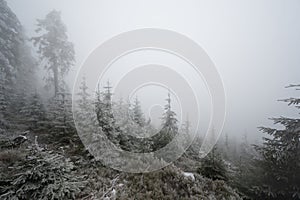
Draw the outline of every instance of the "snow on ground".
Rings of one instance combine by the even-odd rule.
[[[194,174],[189,172],[183,172],[183,175],[186,177],[191,178],[194,182],[195,179]]]

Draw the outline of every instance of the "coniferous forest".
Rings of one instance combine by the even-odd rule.
[[[23,27],[18,18],[9,7],[5,0],[0,0],[0,200],[63,199],[194,199],[220,200],[249,199],[292,200],[300,199],[300,118],[287,118],[285,113],[270,119],[275,123],[272,127],[259,127],[262,142],[254,144],[242,132],[243,138],[237,141],[225,132],[207,156],[201,159],[198,152],[204,138],[197,137],[180,158],[168,166],[157,171],[146,173],[127,173],[110,168],[90,154],[89,149],[96,148],[92,142],[90,147],[82,144],[72,117],[76,116],[79,120],[81,131],[88,133],[93,132],[92,137],[98,138],[97,131],[101,132],[115,145],[124,150],[137,153],[146,152],[153,152],[165,146],[178,134],[187,140],[192,127],[188,118],[180,128],[177,115],[172,106],[173,98],[166,92],[164,112],[161,118],[161,129],[157,129],[146,116],[141,106],[142,102],[137,96],[133,103],[120,99],[115,102],[112,98],[113,83],[108,82],[99,86],[97,91],[91,95],[88,91],[93,89],[87,87],[86,80],[82,79],[77,101],[78,108],[82,112],[72,113],[72,96],[70,87],[66,82],[66,77],[75,64],[76,53],[73,44],[69,39],[67,26],[64,22],[59,11],[54,10],[36,21],[36,31],[34,35],[26,35]],[[300,104],[299,92],[300,85],[287,83],[286,90],[294,91],[294,96],[279,101],[299,112]],[[45,71],[42,83],[39,81],[41,69]],[[96,117],[87,122],[86,119],[91,118],[90,113],[94,113]],[[147,138],[134,136],[139,135],[153,135]],[[168,162],[168,158],[163,158],[160,162]],[[39,85],[43,85],[42,92]]]

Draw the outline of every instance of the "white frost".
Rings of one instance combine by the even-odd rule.
[[[191,178],[194,182],[195,179],[194,174],[189,172],[183,172],[183,175],[186,177]]]

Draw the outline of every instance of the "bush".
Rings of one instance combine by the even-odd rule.
[[[228,178],[227,169],[223,159],[218,151],[216,147],[214,147],[212,151],[204,158],[202,160],[201,165],[198,169],[198,172],[204,176],[211,179],[216,180],[221,180],[228,181]]]
[[[183,171],[176,167],[172,165],[156,172],[138,175],[130,174],[125,177],[124,188],[120,191],[117,190],[117,196],[121,199],[134,199],[132,198],[141,199],[230,199],[234,200],[237,199],[241,199],[237,193],[229,186],[223,181],[214,181],[210,179],[205,178],[200,175],[195,173],[193,174],[194,178],[188,177],[184,175]]]
[[[28,153],[25,159],[17,163],[13,168],[13,175],[1,178],[3,181],[5,178],[6,184],[0,185],[0,199],[8,200],[9,199],[23,200],[28,199],[74,199],[80,193],[80,188],[84,186],[81,178],[75,175],[73,169],[74,168],[73,163],[59,154],[49,151],[41,151],[31,147],[28,151]],[[6,169],[2,168],[1,171],[5,171]]]
[[[24,155],[21,150],[9,149],[7,150],[3,150],[5,151],[0,152],[0,165],[2,166],[4,165],[9,166],[17,162],[22,160],[24,156]]]

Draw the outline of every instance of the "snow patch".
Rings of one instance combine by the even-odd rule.
[[[193,173],[187,172],[183,172],[183,175],[186,177],[191,178],[194,182],[195,178],[195,177]]]

